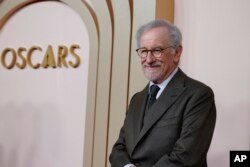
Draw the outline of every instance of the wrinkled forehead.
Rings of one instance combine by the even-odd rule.
[[[156,27],[158,28],[154,28],[144,32],[143,33],[140,39],[140,47],[153,46],[158,46],[158,45],[160,46],[168,44],[169,42],[168,30],[166,28],[162,27]]]

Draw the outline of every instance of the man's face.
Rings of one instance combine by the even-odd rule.
[[[175,68],[176,68],[179,61],[182,49],[180,45],[175,51],[174,48],[172,48],[165,49],[160,56],[161,57],[154,57],[154,55],[150,52],[149,51],[147,57],[143,58],[141,58],[141,63],[143,71],[147,79],[157,84],[158,84],[165,80]],[[166,48],[170,46],[170,43],[168,37],[168,31],[166,28],[162,27],[158,27],[153,29],[152,29],[143,33],[140,39],[140,48],[148,49],[149,50],[157,48],[162,48],[162,49]]]

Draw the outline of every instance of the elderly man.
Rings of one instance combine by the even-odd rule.
[[[213,91],[209,87],[202,83],[187,76],[178,66],[182,51],[182,35],[178,28],[174,25],[164,20],[154,20],[140,27],[137,33],[138,50],[136,50],[141,61],[142,70],[149,82],[143,90],[135,94],[131,99],[124,123],[121,129],[118,140],[113,147],[110,157],[110,162],[112,167],[207,167],[206,158],[213,134],[216,118],[216,110]]]

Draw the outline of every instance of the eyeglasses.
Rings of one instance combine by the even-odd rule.
[[[156,58],[158,58],[162,55],[163,51],[169,48],[173,48],[173,46],[168,46],[170,47],[162,48],[156,48],[149,50],[144,48],[140,48],[136,49],[136,51],[139,57],[144,58],[146,58],[149,52],[151,52],[152,55]]]

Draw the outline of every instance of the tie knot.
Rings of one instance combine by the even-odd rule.
[[[156,96],[158,92],[160,89],[157,85],[151,85],[150,88],[150,96],[156,98]]]

